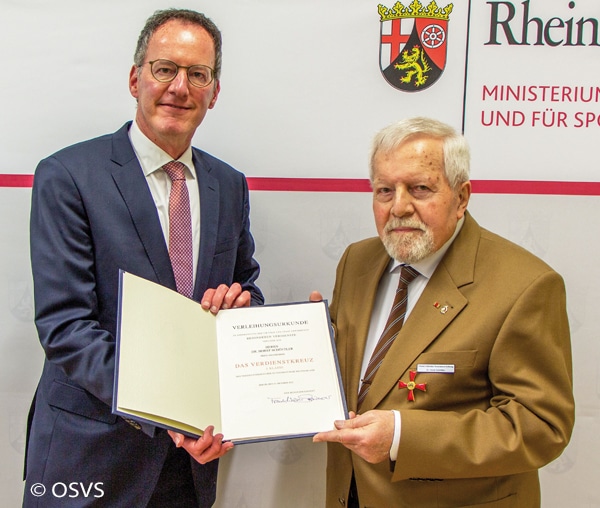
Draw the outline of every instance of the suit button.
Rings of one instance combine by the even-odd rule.
[[[338,498],[338,502],[339,502],[341,506],[345,506],[346,504],[345,498]]]

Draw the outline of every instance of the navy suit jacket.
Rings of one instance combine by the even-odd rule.
[[[71,146],[40,162],[34,177],[30,226],[36,326],[46,357],[28,424],[24,506],[64,506],[68,496],[57,500],[49,493],[38,499],[31,495],[29,486],[40,482],[49,490],[54,483],[80,482],[87,488],[92,483],[101,485],[90,493],[87,500],[99,502],[101,506],[145,506],[154,489],[170,444],[168,433],[147,425],[140,432],[112,413],[119,268],[176,290],[176,285],[157,211],[143,173],[128,137],[129,122],[115,133]],[[253,258],[254,242],[249,229],[249,199],[246,177],[221,161],[194,147],[193,158],[200,192],[201,236],[194,299],[199,300],[207,288],[238,282],[252,294],[252,304],[263,304],[262,294],[255,284],[260,269]],[[201,506],[210,506],[214,501],[218,461],[202,466],[193,461],[193,474]],[[75,501],[77,506],[85,506],[81,493]]]

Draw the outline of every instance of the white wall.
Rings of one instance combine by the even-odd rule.
[[[376,0],[232,0],[181,1],[178,5],[206,12],[223,29],[224,64],[220,99],[197,133],[194,143],[237,167],[251,177],[366,178],[368,142],[376,130],[401,117],[419,114],[434,116],[461,128],[465,87],[465,57],[468,45],[465,132],[473,148],[473,180],[600,181],[594,149],[600,127],[577,128],[574,119],[577,111],[600,113],[600,104],[546,101],[508,102],[482,100],[481,87],[502,84],[536,86],[588,86],[600,83],[599,47],[488,45],[491,2],[456,0],[449,24],[447,66],[438,83],[423,92],[403,93],[386,84],[379,72],[379,20]],[[6,174],[31,174],[40,159],[67,144],[115,130],[133,116],[135,105],[127,90],[127,78],[138,33],[151,11],[171,5],[155,0],[59,0],[49,3],[38,0],[0,0],[0,47],[3,57],[3,109],[0,121],[0,184]],[[598,196],[569,195],[493,194],[474,194],[470,209],[479,223],[525,246],[555,267],[566,279],[573,346],[577,420],[572,442],[561,457],[542,471],[543,507],[600,507],[600,492],[594,483],[600,472],[600,327],[596,318],[600,275],[598,266],[600,219]],[[262,274],[259,282],[269,302],[303,300],[315,288],[330,298],[337,261],[347,243],[375,234],[368,193],[252,191],[252,222]],[[21,505],[25,416],[40,372],[42,357],[32,320],[32,296],[28,249],[29,188],[0,187],[0,505],[10,507]],[[324,447],[313,445],[308,439],[239,446],[222,462],[218,507],[319,507],[324,493]],[[482,110],[521,111],[531,120],[534,111],[563,111],[572,122],[565,126],[484,127],[481,123]],[[530,0],[530,17],[571,19],[600,18],[600,5],[594,0],[577,0],[572,8],[565,0]],[[521,16],[522,2],[505,0],[501,7],[511,2]],[[559,40],[559,28],[548,32]]]

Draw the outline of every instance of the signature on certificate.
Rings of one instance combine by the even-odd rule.
[[[301,394],[297,395],[288,395],[281,397],[270,397],[272,404],[300,403],[310,403],[312,402],[331,399],[331,395],[318,396],[313,394]]]

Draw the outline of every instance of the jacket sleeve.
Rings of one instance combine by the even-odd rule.
[[[41,343],[48,361],[61,369],[69,379],[107,404],[111,405],[113,388],[115,346],[112,334],[100,326],[98,319],[99,314],[94,265],[93,240],[83,201],[74,179],[59,158],[51,157],[40,162],[36,171],[33,188],[30,224],[30,247],[35,299],[35,322]]]

